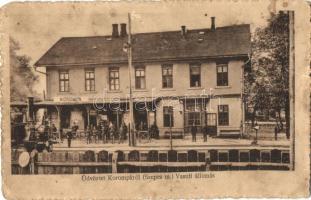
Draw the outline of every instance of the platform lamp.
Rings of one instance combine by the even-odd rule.
[[[179,109],[179,114],[182,115],[183,115],[184,106],[183,101],[182,99],[179,99],[180,106]],[[185,129],[184,127],[182,134],[183,132],[182,139],[184,139],[184,137]]]
[[[173,150],[173,146],[172,135],[172,118],[173,112],[172,113],[170,109],[169,111],[170,121],[170,150]],[[173,107],[172,110],[173,111]]]

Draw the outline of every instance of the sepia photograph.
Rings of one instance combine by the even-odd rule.
[[[195,2],[126,3],[121,6],[117,3],[89,4],[70,3],[66,4],[22,3],[11,4],[2,12],[8,32],[9,56],[9,109],[7,141],[10,153],[10,170],[5,172],[14,178],[44,175],[51,177],[58,175],[80,175],[81,182],[96,181],[176,179],[214,179],[217,173],[279,172],[283,174],[290,174],[296,170],[297,120],[295,106],[299,101],[296,97],[297,81],[296,47],[297,35],[297,10],[287,8],[289,3],[285,0],[277,6],[264,1],[255,9],[238,9],[239,5],[230,1],[231,10],[227,13],[223,2],[212,6],[205,1]],[[301,119],[307,127],[311,119]]]

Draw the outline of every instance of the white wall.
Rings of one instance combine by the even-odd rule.
[[[218,132],[222,130],[240,130],[241,120],[242,115],[241,106],[241,99],[238,97],[231,97],[229,98],[225,98],[211,99],[207,105],[207,109],[209,113],[217,113],[217,119],[218,117],[218,105],[228,105],[229,109],[229,125],[227,126],[220,126],[218,125]],[[217,122],[218,123],[218,119]]]
[[[172,129],[183,129],[184,125],[184,121],[183,112],[179,112],[183,110],[183,106],[178,100],[170,99],[165,99],[161,101],[160,101],[157,108],[156,115],[157,124],[160,132],[160,136],[164,134],[164,132],[169,130],[169,127],[164,127],[163,111],[163,107],[166,106],[173,106],[174,111],[173,109],[174,127],[173,125]]]

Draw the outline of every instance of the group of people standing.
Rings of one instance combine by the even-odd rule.
[[[123,121],[120,127],[118,129],[112,122],[106,121],[101,121],[97,126],[91,125],[88,126],[86,130],[86,139],[87,144],[94,143],[92,142],[97,143],[101,141],[103,142],[101,143],[107,143],[109,142],[114,143],[118,140],[118,143],[122,143],[126,140],[128,131],[128,129],[125,123]]]
[[[197,131],[197,126],[194,125],[196,124],[192,124],[191,128],[192,142],[196,142],[196,138],[198,130]],[[207,137],[209,134],[209,129],[207,125],[205,125],[202,129],[203,137],[203,141],[206,142],[207,142]]]
[[[137,123],[136,126],[136,130],[137,132],[142,131],[148,131],[148,135],[149,139],[153,138],[154,139],[159,139],[159,130],[157,125],[156,124],[156,123],[151,124],[149,128],[146,123],[140,122],[142,123]]]
[[[37,128],[34,121],[30,122],[29,125],[29,140],[32,141],[41,141],[56,140],[57,138],[57,129],[54,123],[51,124],[50,121],[46,120],[41,124]]]
[[[106,121],[102,120],[104,121],[100,121],[98,125],[88,125],[86,129],[85,128],[85,133],[86,143],[89,144],[94,143],[98,143],[102,140],[102,143],[106,143],[110,142],[113,143],[118,140],[118,143],[122,143],[126,140],[127,136],[128,129],[124,121],[118,129],[112,122]],[[75,122],[71,128],[71,130],[66,133],[66,136],[69,148],[71,147],[71,143],[72,139],[76,137],[79,127],[78,127]]]

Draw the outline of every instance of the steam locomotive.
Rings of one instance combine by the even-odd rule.
[[[43,120],[38,126],[33,119],[33,98],[28,98],[28,115],[26,119],[23,113],[15,112],[11,109],[11,145],[13,149],[24,148],[29,152],[33,151],[35,148],[38,152],[47,151],[53,151],[53,146],[56,142],[56,138],[49,124],[48,120]]]

